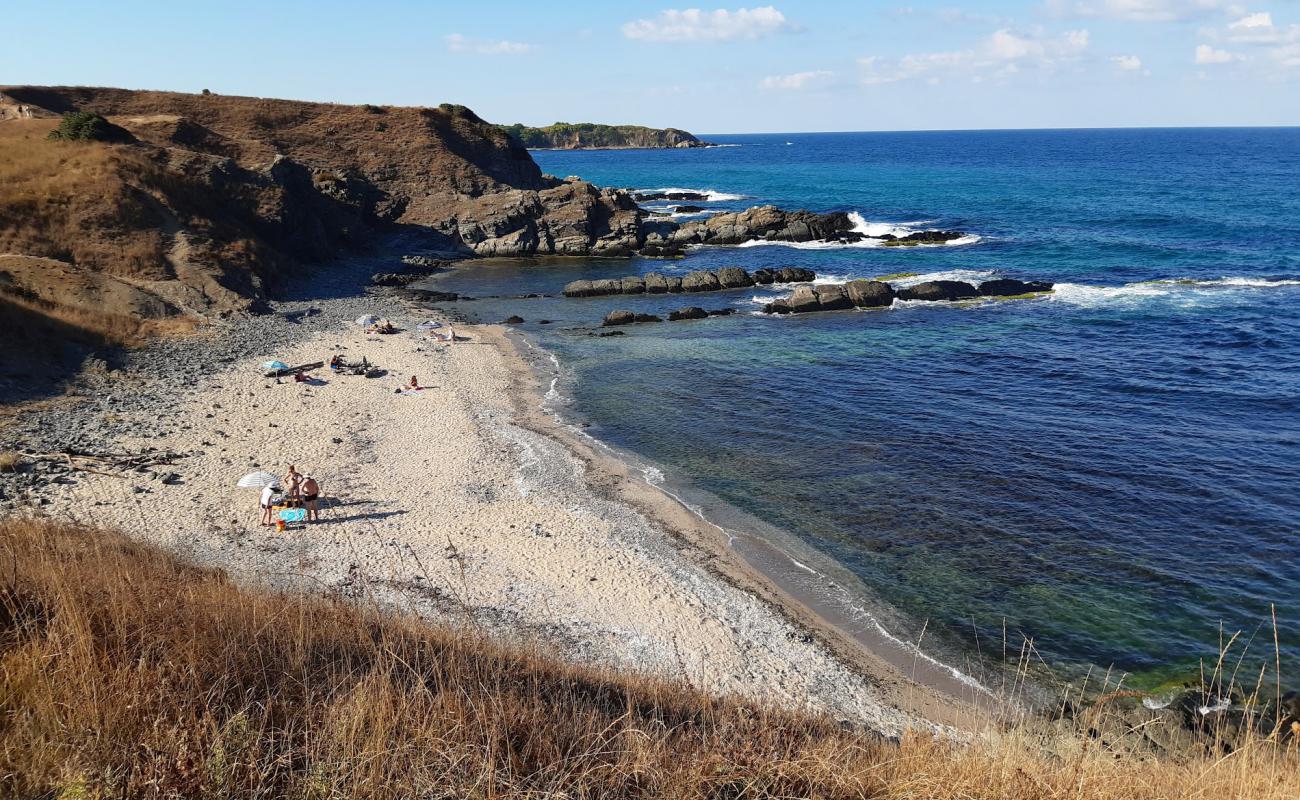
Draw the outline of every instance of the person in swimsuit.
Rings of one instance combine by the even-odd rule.
[[[308,521],[319,521],[318,502],[321,490],[319,483],[311,476],[306,476],[302,484],[303,500],[307,514]]]
[[[406,390],[412,390],[417,391],[423,388],[419,384],[417,376],[412,375],[409,383]]]
[[[284,482],[287,487],[287,495],[290,500],[300,502],[302,498],[302,485],[303,477],[301,473],[297,472],[295,466],[291,464],[288,468],[288,472],[285,477]]]

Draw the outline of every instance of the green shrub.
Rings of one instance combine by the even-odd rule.
[[[65,112],[58,127],[49,134],[49,139],[68,141],[109,141],[115,139],[113,127],[103,116],[90,111]]]

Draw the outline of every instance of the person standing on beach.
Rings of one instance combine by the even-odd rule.
[[[306,476],[302,484],[303,500],[305,507],[308,521],[319,521],[318,501],[321,490],[319,483],[311,476]]]
[[[260,523],[264,526],[268,526],[272,525],[272,508],[275,496],[279,490],[278,484],[271,484],[264,487],[260,494],[259,504],[261,512]]]
[[[301,501],[302,497],[302,485],[303,477],[301,473],[297,472],[295,466],[291,464],[288,468],[288,472],[285,477],[285,483],[287,486],[287,494],[290,499],[296,501]]]

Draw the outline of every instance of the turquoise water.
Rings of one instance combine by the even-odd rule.
[[[911,305],[884,310],[770,318],[757,310],[774,291],[751,289],[693,297],[690,302],[744,313],[706,321],[638,326],[616,339],[585,335],[613,307],[661,313],[685,304],[680,297],[480,300],[459,307],[490,322],[516,312],[563,366],[564,413],[600,438],[646,459],[670,476],[791,533],[848,566],[871,591],[866,601],[895,608],[890,624],[906,639],[928,624],[927,641],[987,651],[1029,636],[1047,664],[1069,676],[1097,664],[1132,672],[1140,685],[1187,673],[1217,652],[1220,630],[1254,632],[1276,606],[1285,659],[1300,653],[1300,200],[1300,129],[1240,129],[840,134],[706,137],[735,147],[685,151],[536,152],[544,171],[625,187],[712,189],[711,210],[760,204],[855,212],[870,230],[959,229],[973,234],[962,245],[918,248],[757,246],[697,250],[681,261],[580,260],[483,264],[444,279],[444,286],[476,295],[555,293],[570,279],[724,266],[807,266],[834,280],[906,272],[980,280],[993,274],[1058,282],[1053,297],[967,306]],[[1271,629],[1252,644],[1252,654],[1272,661]]]

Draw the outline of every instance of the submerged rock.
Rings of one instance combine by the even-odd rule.
[[[502,324],[509,325],[515,325],[524,323],[526,321],[524,319],[516,315],[512,315],[503,320]]]
[[[631,324],[636,321],[634,312],[627,310],[615,310],[609,312],[605,317],[602,324],[607,327]]]
[[[669,313],[668,320],[673,321],[700,319],[706,318],[710,315],[702,308],[692,306],[683,308]]]

